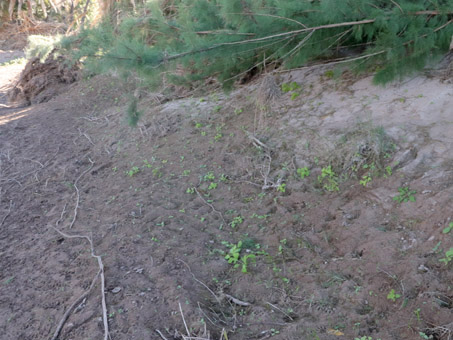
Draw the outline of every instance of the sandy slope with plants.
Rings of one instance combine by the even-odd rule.
[[[98,77],[68,86],[68,91],[48,102],[23,108],[0,107],[0,339],[51,339],[64,313],[77,301],[62,328],[59,339],[102,339],[104,335],[100,279],[91,291],[89,287],[100,269],[85,239],[67,239],[54,229],[73,235],[88,235],[105,268],[105,298],[111,339],[295,339],[450,339],[453,329],[451,318],[453,306],[451,248],[453,244],[452,204],[453,198],[453,89],[450,78],[419,76],[384,88],[372,86],[369,78],[356,79],[346,73],[337,78],[327,69],[305,70],[262,77],[228,95],[218,93],[155,104],[156,95],[144,94],[138,109],[144,112],[137,128],[128,128],[125,118],[129,88],[119,86],[115,79]],[[11,64],[0,66],[0,98],[18,69]],[[88,290],[86,299],[76,300]]]

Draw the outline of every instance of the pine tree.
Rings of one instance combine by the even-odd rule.
[[[99,26],[83,31],[79,36],[66,40],[63,45],[75,49],[75,58],[84,61],[88,68],[99,70],[119,69],[125,72],[133,72],[148,80],[151,86],[159,84],[162,77],[175,83],[183,84],[214,76],[227,88],[242,75],[253,69],[262,69],[264,65],[281,65],[286,68],[298,67],[309,63],[330,61],[343,62],[355,61],[358,68],[376,70],[374,79],[378,83],[384,83],[423,68],[429,60],[447,51],[453,35],[453,3],[449,0],[394,0],[314,0],[310,1],[266,0],[174,0],[169,4],[168,0],[161,3],[149,2],[145,9],[125,15],[115,27],[108,18]],[[353,50],[357,53],[353,58],[343,57],[342,52]]]

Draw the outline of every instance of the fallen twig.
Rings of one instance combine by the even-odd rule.
[[[246,307],[251,305],[250,303],[242,301],[228,294],[224,294],[229,300],[238,305]]]

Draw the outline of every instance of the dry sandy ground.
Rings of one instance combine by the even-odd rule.
[[[278,75],[277,84],[299,84],[269,103],[261,101],[260,79],[228,95],[217,93],[155,105],[149,95],[139,103],[143,116],[137,128],[129,128],[125,122],[128,92],[113,79],[98,77],[68,86],[68,91],[46,103],[24,108],[6,108],[3,94],[17,73],[17,65],[0,66],[0,183],[0,339],[51,339],[64,313],[77,298],[88,291],[99,269],[86,240],[65,238],[55,231],[89,236],[104,265],[108,325],[111,339],[190,339],[227,339],[305,339],[423,339],[448,339],[452,334],[453,276],[446,252],[453,246],[453,230],[449,233],[453,203],[453,88],[449,80],[420,76],[383,88],[372,86],[369,78],[356,79],[345,74],[335,79],[323,70],[307,70]],[[60,339],[104,339],[100,280],[70,314],[61,331]],[[0,60],[13,57],[1,51]]]

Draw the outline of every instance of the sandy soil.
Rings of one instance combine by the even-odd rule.
[[[65,238],[54,230],[92,237],[95,254],[101,255],[105,270],[108,322],[111,339],[183,339],[188,334],[202,339],[264,339],[353,339],[368,336],[377,339],[421,339],[421,333],[433,339],[448,339],[452,334],[453,297],[451,264],[440,262],[453,245],[453,231],[444,230],[451,223],[453,194],[453,88],[449,82],[422,76],[383,88],[374,87],[368,78],[356,79],[346,74],[334,79],[322,69],[284,73],[275,78],[278,85],[295,82],[299,85],[270,102],[263,101],[260,79],[228,95],[214,92],[202,98],[189,98],[156,105],[148,94],[139,103],[144,115],[136,129],[126,126],[127,88],[120,87],[115,79],[98,77],[68,86],[68,91],[46,103],[23,108],[9,108],[1,98],[0,117],[0,339],[51,339],[66,309],[87,291],[99,268],[86,240]],[[61,332],[59,339],[103,339],[100,281],[70,315]],[[0,66],[0,99],[18,71],[17,65]],[[398,191],[406,188],[412,193],[405,196]],[[396,195],[409,201],[397,203]],[[2,60],[12,57],[0,52]],[[327,175],[329,164],[334,173]]]

